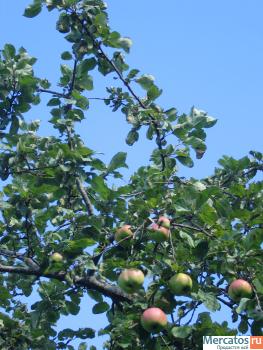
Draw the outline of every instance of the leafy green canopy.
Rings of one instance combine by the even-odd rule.
[[[0,135],[1,139],[0,174],[3,186],[0,195],[0,306],[0,349],[73,349],[72,340],[80,338],[79,350],[88,349],[88,339],[95,337],[95,330],[89,328],[56,330],[56,323],[61,315],[78,315],[81,298],[87,293],[96,303],[92,310],[93,314],[106,313],[109,324],[98,333],[110,336],[104,349],[201,349],[202,336],[244,333],[261,334],[263,321],[262,302],[263,283],[262,274],[262,245],[263,221],[262,181],[257,181],[256,174],[263,170],[262,153],[254,152],[239,160],[224,156],[214,175],[199,181],[192,179],[186,180],[178,177],[178,164],[193,167],[192,150],[199,160],[205,152],[205,129],[213,126],[217,121],[202,111],[192,108],[189,114],[179,115],[175,108],[164,109],[155,102],[162,92],[155,83],[153,76],[140,73],[138,69],[131,69],[125,61],[125,54],[130,51],[131,40],[110,29],[105,4],[102,0],[35,0],[24,12],[25,17],[35,17],[45,7],[58,12],[57,28],[72,45],[72,50],[61,53],[61,59],[69,63],[62,64],[58,91],[50,90],[50,82],[35,76],[32,67],[36,60],[22,48],[17,51],[11,44],[4,45],[0,58]],[[97,156],[96,152],[86,146],[75,131],[75,124],[82,121],[92,99],[86,97],[86,92],[94,89],[92,73],[95,69],[103,75],[117,78],[120,86],[107,88],[106,97],[100,98],[114,111],[121,110],[131,127],[125,141],[131,146],[139,139],[141,127],[147,130],[147,138],[157,143],[148,165],[140,168],[130,177],[127,186],[110,186],[111,178],[122,178],[121,168],[127,167],[125,152],[118,152],[107,165]],[[27,122],[24,115],[39,102],[42,94],[50,95],[50,123],[57,132],[47,137],[38,136],[39,121]],[[125,294],[117,285],[118,274],[125,268],[140,268],[148,278],[146,287],[133,295]],[[147,333],[140,324],[142,311],[151,306],[158,306],[170,315],[168,326],[158,334]],[[147,227],[162,214],[171,218],[171,233],[168,241],[157,244],[150,239]],[[168,280],[177,272],[187,273],[193,280],[193,291],[186,297],[174,297],[168,287]],[[246,279],[253,287],[253,298],[243,298],[238,305],[228,297],[227,285],[236,278]],[[131,225],[134,236],[125,248],[113,240],[116,229],[124,224]],[[221,324],[212,321],[210,313],[220,309],[222,303],[227,307],[234,323],[231,331],[226,321]],[[20,301],[20,296],[30,297],[34,289],[38,294],[38,301],[28,306]],[[62,255],[62,261],[55,262],[49,257],[56,251]],[[207,312],[199,312],[200,305],[206,306]],[[142,98],[138,96],[138,91],[146,91]]]

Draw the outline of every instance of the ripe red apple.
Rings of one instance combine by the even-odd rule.
[[[182,273],[178,273],[171,277],[168,283],[170,291],[174,294],[177,295],[187,295],[192,289],[192,280],[190,276],[186,274]]]
[[[53,253],[50,257],[50,261],[54,263],[59,263],[63,261],[63,257],[60,253],[57,252]]]
[[[128,293],[133,293],[139,289],[143,284],[144,280],[144,275],[142,271],[138,269],[132,268],[131,269],[127,269],[123,270],[119,276],[118,280],[118,284],[122,290]]]
[[[141,317],[141,324],[143,328],[147,331],[151,333],[158,333],[167,326],[167,318],[164,312],[159,308],[155,307],[151,307],[151,308],[146,309],[143,313]]]
[[[251,298],[253,291],[252,286],[246,281],[242,279],[236,279],[238,280],[234,280],[230,285],[228,289],[228,293],[230,297],[233,301],[240,301],[241,298]]]
[[[130,240],[133,236],[133,233],[130,228],[132,227],[129,225],[124,225],[117,230],[115,234],[115,240],[123,247],[128,247],[130,244]]]
[[[159,224],[153,223],[149,228],[149,237],[150,239],[155,241],[158,243],[166,241],[169,239],[170,232],[167,228],[157,225]]]
[[[170,228],[170,221],[167,217],[163,216],[160,216],[158,220],[158,225],[164,227],[168,229]]]

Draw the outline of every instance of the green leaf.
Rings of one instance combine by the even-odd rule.
[[[128,168],[126,161],[127,153],[123,152],[118,152],[118,153],[114,155],[109,164],[107,170],[108,173],[110,173],[116,169],[123,167]]]
[[[77,72],[78,76],[82,76],[83,74],[87,74],[88,71],[92,70],[96,67],[97,63],[96,59],[93,56],[92,58],[86,59],[82,61],[79,65],[77,69]]]
[[[239,324],[238,328],[239,332],[242,332],[240,333],[245,334],[248,330],[248,324],[246,319],[244,318],[242,318],[240,323]]]
[[[60,105],[60,99],[58,98],[52,98],[52,100],[51,98],[47,104],[47,106],[55,106]]]
[[[9,132],[11,136],[12,135],[13,135],[17,134],[19,127],[19,119],[14,115],[13,117],[12,115],[12,120]]]
[[[148,91],[153,85],[154,83],[155,78],[151,75],[148,75],[146,74],[136,79],[136,82],[144,89]]]
[[[209,249],[209,245],[207,241],[202,241],[198,243],[193,251],[193,254],[198,258],[201,260],[202,259],[207,255]]]
[[[200,217],[205,223],[210,225],[214,225],[218,219],[218,218],[217,214],[215,210],[208,201],[201,207],[200,213]]]
[[[79,344],[78,349],[79,350],[87,350],[87,344],[83,342]]]
[[[188,167],[191,168],[194,166],[194,163],[192,159],[188,156],[176,156],[176,158],[179,162]]]
[[[251,326],[251,334],[254,336],[263,336],[263,320],[261,321],[254,321]]]
[[[15,47],[11,44],[5,44],[3,51],[3,54],[4,58],[8,60],[14,58],[16,53]]]
[[[81,328],[77,333],[78,337],[82,339],[90,338],[91,339],[95,337],[95,331],[91,328]]]
[[[100,12],[97,16],[96,14],[95,20],[94,22],[99,25],[104,26],[107,24],[107,18],[106,14],[101,12],[101,14]]]
[[[65,304],[66,304],[67,310],[70,314],[75,315],[77,315],[78,314],[80,310],[80,306],[79,305],[72,302],[66,301]]]
[[[78,95],[76,98],[76,106],[84,110],[88,108],[89,106],[89,102],[88,98],[84,97],[86,96]]]
[[[128,134],[126,138],[126,143],[130,146],[132,146],[137,140],[138,142],[139,136],[139,134],[136,129],[132,129]]]
[[[63,330],[59,332],[58,337],[59,340],[64,340],[68,338],[73,338],[75,334],[75,330],[74,332],[73,330],[69,328],[67,328],[63,329]]]
[[[102,198],[106,200],[108,197],[110,193],[110,191],[108,187],[106,185],[102,177],[98,176],[97,176],[92,179],[91,184],[92,189],[99,194]]]
[[[176,120],[177,118],[177,110],[174,108],[170,108],[170,109],[165,111],[164,113],[165,113],[169,121],[172,122]]]
[[[205,306],[211,311],[216,311],[220,310],[221,306],[216,297],[213,293],[204,291],[200,289],[199,289],[197,294],[193,293],[192,294],[196,299],[202,301]]]
[[[133,69],[128,73],[127,78],[128,79],[133,79],[139,72],[139,70],[137,69]]]
[[[28,6],[25,10],[23,15],[26,17],[31,18],[36,16],[40,13],[42,9],[42,5],[41,0],[34,0],[34,3]]]
[[[178,327],[173,327],[171,331],[172,335],[176,338],[182,338],[182,339],[186,338],[190,335],[192,331],[192,327],[190,326],[182,326]]]
[[[110,194],[110,190],[109,189],[106,185],[102,177],[98,176],[97,176],[92,179],[91,184],[92,189],[98,194],[100,195],[103,200],[107,200]]]
[[[98,314],[103,313],[109,310],[110,306],[109,307],[108,303],[104,302],[100,302],[100,303],[95,304],[92,309],[93,314]]]
[[[87,75],[83,74],[81,77],[76,80],[76,86],[80,89],[85,90],[89,90],[87,91],[93,90],[93,79],[91,75]]]
[[[81,250],[93,245],[97,242],[92,239],[93,238],[80,238],[82,239],[72,240],[68,242],[68,247],[69,245],[70,250]]]
[[[239,314],[246,310],[248,302],[250,302],[250,299],[246,298],[242,298],[239,303],[238,307],[236,308],[236,312]]]
[[[190,145],[195,149],[201,150],[204,151],[206,150],[206,146],[203,140],[199,138],[192,136],[187,138],[183,141],[187,144]]]
[[[257,293],[263,294],[263,279],[261,282],[259,278],[257,278],[253,280],[253,285],[255,286]],[[262,279],[262,276],[261,277]]]
[[[185,232],[184,231],[180,231],[180,233],[179,234],[182,239],[187,242],[190,247],[193,248],[195,247],[195,244],[191,236]]]
[[[121,37],[120,39],[119,37],[118,43],[120,48],[124,49],[125,52],[129,53],[130,49],[132,45],[132,40],[129,38],[125,37]]]
[[[66,51],[61,54],[61,58],[64,60],[71,60],[72,58],[72,54],[68,51]]]
[[[99,303],[102,302],[103,302],[103,298],[101,294],[99,292],[92,290],[88,290],[87,294],[94,300]]]
[[[154,100],[158,98],[162,93],[162,90],[157,87],[156,85],[153,85],[148,89],[147,94],[148,99],[153,101]]]

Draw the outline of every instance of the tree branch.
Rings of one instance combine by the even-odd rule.
[[[37,92],[39,92],[51,94],[55,96],[67,99],[69,97],[67,96],[69,95],[65,94],[51,90],[39,88],[38,87]]]
[[[24,255],[24,254],[11,251],[7,249],[0,249],[0,255],[11,258],[16,259],[17,259],[24,262],[27,265],[33,269],[36,270],[40,267],[38,265],[32,258],[25,256]]]
[[[127,80],[124,78],[121,72],[115,64],[108,56],[103,49],[100,42],[97,41],[93,36],[88,29],[87,25],[85,24],[83,20],[80,20],[78,15],[76,13],[76,17],[82,26],[83,30],[92,41],[94,46],[98,51],[97,55],[102,56],[112,68],[133,97],[138,103],[141,108],[146,109],[147,109],[147,107],[141,100],[134,91]],[[156,135],[156,141],[158,148],[160,151],[161,160],[162,166],[162,171],[164,171],[165,167],[165,156],[163,152],[162,141],[158,123],[155,119],[151,114],[149,114],[150,120],[154,127]]]
[[[183,228],[196,231],[205,233],[207,236],[212,237],[213,237],[209,232],[204,229],[200,227],[198,227],[182,224],[172,222],[172,226],[177,227]]]
[[[94,215],[92,204],[83,186],[78,176],[76,179],[77,186],[84,202],[86,206],[88,213],[90,216]]]
[[[216,298],[225,305],[232,309],[233,307],[232,303],[229,302],[225,300],[218,296]]]
[[[82,277],[76,276],[73,280],[73,284],[77,286],[85,287],[87,289],[91,289],[100,292],[105,296],[110,298],[115,301],[118,301],[132,302],[133,297],[123,292],[119,287],[112,285],[105,281],[100,280],[94,276],[90,276]],[[62,282],[66,282],[66,272],[62,271],[58,273],[45,273],[39,268],[28,268],[20,266],[14,266],[4,265],[0,264],[0,272],[5,273],[18,274],[30,276],[43,277],[54,279],[58,280]]]
[[[86,206],[88,213],[90,216],[94,214],[93,212],[93,208],[90,200],[85,190],[79,177],[77,175],[76,179],[77,187],[79,191]],[[70,98],[72,94],[74,87],[76,76],[78,59],[77,61],[77,57],[74,62],[74,64],[71,82],[69,87],[67,96]],[[68,144],[71,150],[75,149],[74,148],[74,145],[72,141],[72,139],[71,130],[67,127]],[[70,103],[69,105],[67,105],[69,110],[73,107]]]

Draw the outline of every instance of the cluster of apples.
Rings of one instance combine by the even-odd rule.
[[[151,333],[157,333],[164,329],[168,322],[165,312],[160,307],[150,307],[145,310],[141,316],[141,326],[147,331]],[[118,278],[118,285],[123,291],[129,294],[137,292],[143,285],[145,276],[141,270],[134,268],[124,269],[120,274]],[[191,277],[187,274],[180,272],[171,277],[168,282],[168,288],[173,295],[180,296],[186,296],[190,294],[193,284]],[[160,243],[168,240],[170,236],[170,220],[164,216],[160,216],[157,222],[152,224],[148,229],[149,239],[158,243]],[[236,279],[229,285],[228,292],[229,297],[234,301],[237,302],[242,298],[251,298],[253,294],[252,286],[246,281],[242,279]],[[115,234],[115,240],[123,247],[129,246],[130,242],[129,242],[134,236],[130,225],[124,225],[117,230]],[[60,253],[56,252],[50,256],[50,262],[56,264],[63,262],[63,257]]]
[[[167,317],[165,313],[160,308],[156,307],[150,307],[144,311],[141,317],[141,324],[145,330],[151,333],[155,333],[161,331],[167,324]],[[144,275],[142,271],[138,269],[133,268],[129,269],[124,269],[119,276],[118,280],[118,284],[122,290],[128,293],[133,293],[139,290],[142,286],[144,282]],[[184,273],[178,273],[171,277],[168,283],[169,288],[173,295],[187,295],[191,292],[192,288],[192,280],[190,276]]]
[[[148,229],[148,233],[149,239],[155,241],[156,243],[160,243],[169,240],[170,234],[170,221],[167,217],[163,216],[160,216],[157,223],[153,223]],[[134,233],[132,232],[131,227],[130,225],[124,225],[118,229],[115,234],[115,239],[119,244],[120,246],[125,247],[129,246],[130,242],[130,240],[134,237]]]
[[[151,307],[146,309],[141,316],[141,326],[147,331],[151,333],[157,333],[164,329],[168,322],[165,312],[160,307]],[[118,284],[121,289],[127,293],[133,293],[139,290],[142,286],[144,282],[144,275],[142,271],[135,268],[124,269],[119,276],[118,280]],[[184,295],[186,296],[190,294],[193,285],[191,277],[187,274],[183,273],[178,273],[172,276],[168,282],[168,288],[173,295],[181,296]],[[166,217],[160,216],[157,223],[153,223],[149,228],[149,239],[158,243],[163,242],[168,240],[170,236],[170,220]],[[246,281],[241,279],[237,279],[230,284],[228,290],[228,294],[231,299],[236,302],[240,301],[241,298],[252,298],[253,290],[250,284]],[[129,245],[129,240],[133,238],[134,236],[130,225],[124,225],[116,231],[115,239],[121,246],[126,247]]]

